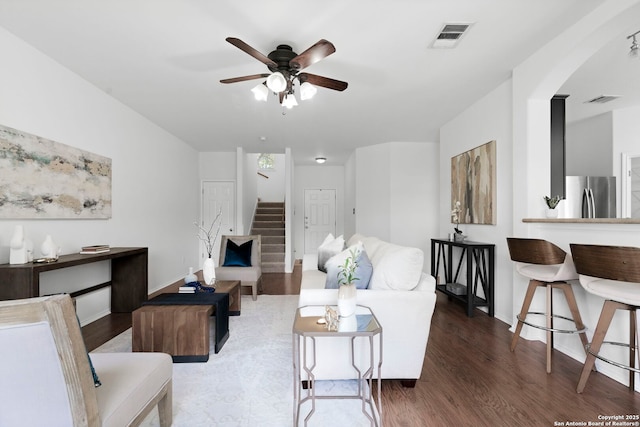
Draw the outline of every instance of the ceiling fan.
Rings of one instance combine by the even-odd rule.
[[[325,77],[300,71],[328,56],[335,52],[335,46],[329,41],[322,39],[300,54],[295,53],[291,46],[283,44],[277,46],[277,48],[266,56],[238,38],[228,37],[226,41],[263,63],[267,66],[271,73],[263,73],[220,80],[221,83],[233,83],[257,79],[266,79],[266,81],[252,89],[257,99],[266,101],[269,90],[279,95],[280,103],[289,108],[297,104],[294,95],[294,80],[298,80],[300,87],[300,95],[302,100],[311,98],[316,90],[315,85],[339,91],[344,91],[349,83]]]

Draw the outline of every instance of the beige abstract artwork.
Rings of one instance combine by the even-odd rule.
[[[451,161],[451,210],[455,208],[456,202],[460,202],[460,224],[496,224],[496,141],[491,141],[480,146],[453,157]]]

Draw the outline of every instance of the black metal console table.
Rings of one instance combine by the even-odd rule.
[[[452,241],[444,239],[431,239],[431,274],[437,279],[439,275],[439,270],[441,263],[444,271],[445,284],[437,284],[436,289],[451,297],[466,303],[467,316],[472,317],[475,307],[487,306],[488,310],[488,315],[494,317],[494,288],[495,266],[495,244],[467,241]],[[462,265],[466,259],[466,292],[460,293],[452,290],[451,285],[457,285]],[[461,248],[456,268],[455,275],[453,275],[454,255],[453,247]],[[478,296],[478,284],[482,287],[483,295]]]

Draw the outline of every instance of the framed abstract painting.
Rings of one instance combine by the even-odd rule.
[[[111,159],[5,126],[0,126],[0,218],[59,219],[106,219],[111,217],[111,192],[112,172]]]
[[[496,224],[496,141],[491,141],[487,143],[460,154],[451,158],[451,210],[455,209],[457,201],[459,203],[459,223],[466,224]]]

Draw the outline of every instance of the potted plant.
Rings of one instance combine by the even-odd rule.
[[[553,196],[555,197],[544,196],[544,199],[546,203],[547,207],[546,216],[549,218],[557,218],[558,214],[558,213],[555,209],[561,200],[559,195]]]
[[[454,237],[454,241],[461,241],[466,237],[462,234],[462,230],[459,229],[460,217],[461,211],[462,213],[461,205],[460,201],[456,201],[454,207],[454,208],[451,212],[452,220],[455,224],[454,230],[455,232]]]
[[[356,277],[357,263],[358,252],[352,249],[349,256],[345,260],[343,264],[339,266],[338,277],[339,288],[338,293],[338,306],[340,317],[347,317],[351,316],[355,313],[356,305],[357,288],[354,282],[360,279]]]

